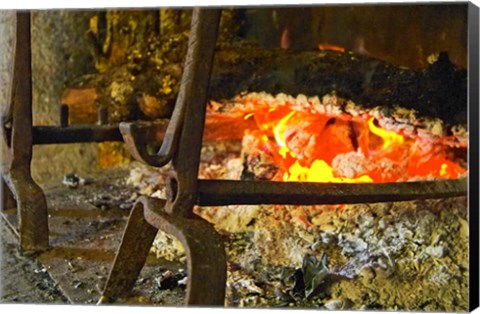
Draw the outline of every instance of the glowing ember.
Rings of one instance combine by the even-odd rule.
[[[375,118],[372,117],[372,118],[368,120],[368,124],[370,131],[371,132],[376,135],[382,138],[383,142],[381,149],[384,150],[390,147],[402,145],[404,142],[404,137],[392,131],[387,131],[381,128],[376,126],[374,123]]]
[[[290,153],[292,157],[295,157],[295,154],[289,150],[286,143],[284,139],[285,126],[288,121],[296,112],[292,111],[283,118],[280,121],[274,129],[274,133],[275,139],[280,148],[279,149],[279,154],[284,158],[286,158],[286,153]]]
[[[456,179],[467,171],[447,158],[447,154],[436,145],[426,145],[421,139],[407,138],[393,131],[386,130],[376,124],[375,118],[355,119],[316,113],[310,114],[289,109],[288,105],[265,109],[246,114],[243,118],[247,119],[253,116],[260,130],[256,134],[263,144],[263,151],[270,156],[279,169],[275,179],[286,181],[355,183],[370,182],[392,182],[431,177],[443,179]]]
[[[323,51],[327,50],[328,51],[333,51],[343,53],[345,52],[345,48],[338,46],[326,43],[322,43],[318,45],[319,50]]]
[[[294,181],[307,182],[343,182],[347,183],[360,182],[374,182],[367,174],[357,178],[351,178],[337,177],[334,175],[332,167],[323,160],[316,159],[309,167],[302,166],[298,159],[293,163],[283,175],[283,181],[290,182]],[[278,152],[285,160],[288,154],[295,159],[295,153],[288,148],[285,137],[285,131],[287,124],[291,118],[295,115],[296,111],[291,111],[277,123],[273,130],[274,137],[279,148]]]
[[[286,171],[283,176],[283,180],[289,182],[297,181],[304,182],[334,182],[341,183],[370,182],[374,182],[369,176],[365,175],[353,179],[341,177],[336,177],[333,172],[333,169],[325,161],[321,160],[315,160],[309,168],[301,166],[297,160],[289,169],[287,173]]]

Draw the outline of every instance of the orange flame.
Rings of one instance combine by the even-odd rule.
[[[342,182],[346,183],[361,182],[374,182],[370,177],[365,175],[358,178],[349,178],[337,177],[334,175],[332,167],[323,160],[315,160],[310,167],[303,167],[298,160],[296,160],[283,175],[283,181],[290,182],[294,181],[309,182]],[[273,129],[273,133],[277,144],[279,148],[278,152],[285,160],[288,154],[293,158],[295,158],[295,154],[288,147],[285,138],[285,130],[288,122],[296,113],[296,111],[291,111],[279,121]]]
[[[370,182],[374,182],[368,175],[364,175],[360,177],[351,179],[353,178],[336,177],[333,172],[333,169],[325,161],[321,160],[316,160],[312,163],[311,167],[305,167],[301,166],[298,160],[289,168],[288,172],[284,172],[283,180],[289,182],[297,181],[306,182],[320,182],[325,183],[329,182],[342,183],[353,183]]]
[[[374,123],[375,118],[373,116],[372,118],[368,120],[368,125],[371,132],[376,135],[382,138],[383,142],[383,144],[380,150],[384,150],[390,147],[395,146],[399,146],[403,144],[404,142],[404,137],[400,135],[393,131],[387,131],[381,128],[376,126]]]
[[[279,154],[284,158],[286,158],[286,154],[289,153],[294,157],[294,153],[289,150],[285,141],[284,136],[285,128],[288,121],[296,112],[295,111],[291,111],[291,112],[281,119],[278,124],[274,127],[274,131],[273,131],[275,139],[279,147]]]
[[[455,179],[467,172],[465,168],[448,159],[446,151],[442,151],[440,146],[424,146],[414,138],[407,138],[393,131],[388,131],[376,125],[374,117],[362,121],[356,120],[351,122],[356,133],[357,144],[349,144],[348,139],[343,142],[338,140],[344,136],[349,136],[348,125],[340,118],[333,120],[334,126],[329,126],[323,122],[318,122],[318,133],[315,133],[317,124],[313,127],[305,127],[302,112],[293,111],[287,106],[281,106],[245,115],[244,119],[248,119],[253,116],[261,132],[261,141],[269,146],[269,151],[272,155],[280,170],[278,178],[288,182],[296,181],[301,182],[323,182],[352,183],[375,182],[391,182],[413,178],[433,177],[443,179]],[[308,146],[304,148],[314,152],[305,154],[299,145],[307,137],[311,135]],[[331,121],[330,117],[325,116],[307,121],[307,125],[313,121]],[[315,132],[304,136],[298,136],[298,132]],[[318,156],[307,160],[304,156]],[[334,159],[323,159],[333,154]],[[319,152],[324,152],[316,155],[315,148]],[[330,139],[331,135],[339,137]],[[335,150],[339,151],[336,156]],[[348,144],[340,147],[344,143]]]
[[[345,48],[338,46],[327,43],[320,43],[318,46],[319,50],[321,51],[325,51],[325,50],[338,52],[343,53],[345,52]]]
[[[439,172],[440,176],[446,176],[448,172],[447,173],[448,165],[445,163],[444,162],[441,166],[441,168]]]

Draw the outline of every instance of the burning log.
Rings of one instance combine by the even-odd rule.
[[[398,106],[419,111],[422,116],[438,117],[449,123],[466,122],[466,113],[458,111],[458,108],[467,108],[466,89],[466,71],[455,67],[449,60],[445,53],[441,53],[436,61],[421,72],[397,67],[379,60],[351,53],[341,53],[329,51],[295,53],[282,50],[263,51],[259,49],[251,49],[249,53],[238,48],[238,51],[230,51],[236,61],[225,64],[221,57],[229,56],[228,52],[218,51],[211,88],[212,99],[230,98],[244,91],[255,92],[263,91],[274,94],[283,93],[294,95],[301,94],[312,96],[320,96],[335,91],[340,95],[355,102],[371,107],[381,104],[391,108]]]
[[[395,123],[374,110],[367,110],[333,95],[326,95],[323,99],[254,93],[241,95],[230,101],[209,103],[204,138],[203,165],[200,169],[200,177],[219,180],[198,180],[197,206],[193,212],[212,223],[229,241],[229,269],[240,269],[251,274],[267,290],[274,286],[283,298],[291,294],[289,289],[277,289],[285,286],[285,278],[280,278],[272,284],[272,273],[267,267],[282,267],[282,273],[293,267],[300,267],[308,254],[325,257],[319,272],[329,279],[304,287],[309,298],[290,300],[291,304],[328,305],[346,299],[352,307],[358,308],[363,304],[380,304],[387,309],[399,304],[406,308],[415,308],[419,298],[431,298],[430,294],[402,298],[400,302],[395,298],[386,297],[398,294],[398,282],[409,282],[401,287],[401,293],[410,292],[411,282],[427,289],[448,289],[449,293],[456,295],[458,304],[466,304],[466,292],[460,286],[468,281],[468,271],[463,271],[466,262],[467,228],[465,198],[461,196],[465,193],[466,180],[441,180],[434,182],[424,182],[427,178],[421,178],[422,182],[353,184],[335,183],[326,184],[270,182],[265,180],[283,180],[283,173],[293,150],[303,153],[303,160],[310,156],[295,142],[290,148],[289,143],[295,138],[309,138],[307,131],[315,133],[319,139],[329,141],[327,134],[347,152],[334,157],[330,163],[345,164],[337,168],[358,172],[344,175],[356,178],[361,173],[367,173],[375,179],[373,168],[378,167],[378,177],[382,173],[380,165],[393,155],[403,160],[413,145],[419,161],[426,156],[431,158],[449,148],[466,149],[466,139],[459,133],[452,137],[444,127],[438,129],[432,121],[399,118]],[[254,167],[254,172],[244,171],[244,178],[264,179],[256,182],[226,180],[232,173],[232,164],[238,165],[240,153],[214,158],[215,150],[223,151],[224,141],[211,141],[222,132],[222,137],[238,140],[240,125],[248,128],[243,138],[243,157],[249,171]],[[177,252],[166,249],[170,239],[160,236],[154,241],[154,250],[158,255],[181,259]],[[255,297],[271,305],[281,301],[259,291]],[[438,258],[456,270],[443,277],[444,269],[438,266]],[[229,287],[235,290],[238,274],[228,272]],[[454,287],[441,278],[454,278],[462,278]],[[301,206],[297,204],[338,203],[342,205],[323,205]],[[442,306],[450,304],[439,297],[434,301]],[[287,205],[229,205],[234,204],[291,204]],[[305,281],[313,280],[304,268]],[[239,170],[234,166],[235,179],[239,180]],[[312,143],[312,154],[321,156],[314,149],[316,143]],[[322,293],[318,294],[313,291],[320,284]],[[370,291],[365,297],[359,295],[362,291]],[[223,126],[221,132],[211,126]],[[392,161],[391,170],[399,170]],[[442,200],[424,200],[438,197]],[[235,291],[235,297],[243,294]],[[148,180],[141,179],[141,185]]]
[[[336,182],[388,182],[418,180],[428,180],[436,178],[455,179],[466,174],[466,153],[467,141],[466,132],[462,132],[457,128],[446,129],[440,120],[417,119],[412,111],[406,118],[404,108],[393,112],[392,117],[387,117],[378,110],[369,110],[333,95],[327,95],[320,100],[318,97],[310,98],[300,95],[296,98],[282,94],[275,96],[263,93],[244,94],[222,104],[211,101],[207,115],[204,139],[212,139],[212,119],[218,125],[223,112],[227,113],[226,118],[230,125],[222,129],[225,138],[229,134],[235,135],[230,139],[238,139],[238,126],[247,126],[246,121],[251,121],[245,132],[243,139],[243,156],[245,165],[244,178],[249,177],[262,180],[287,181]]]
[[[418,71],[397,67],[382,61],[350,52],[320,51],[294,52],[279,49],[267,50],[243,43],[221,43],[217,48],[210,89],[210,98],[216,100],[229,99],[243,92],[265,92],[273,94],[284,93],[295,95],[321,96],[334,91],[340,96],[371,109],[381,103],[387,115],[391,114],[396,106],[416,110],[421,116],[436,117],[449,124],[466,123],[466,110],[458,108],[467,108],[467,78],[466,71],[455,67],[449,60],[447,54],[440,54],[438,60],[422,71]],[[181,64],[171,64],[167,67],[159,67],[153,62],[142,62],[131,60],[105,72],[81,77],[66,90],[62,102],[70,106],[79,106],[78,101],[74,103],[67,97],[73,92],[80,94],[83,90],[90,95],[95,88],[96,98],[85,97],[84,108],[97,108],[101,103],[109,108],[111,121],[140,118],[153,118],[168,117],[176,97],[176,92],[181,72]]]

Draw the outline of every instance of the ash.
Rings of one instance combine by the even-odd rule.
[[[468,284],[469,280],[467,202],[466,197],[436,200],[370,204],[303,206],[258,205],[252,206],[196,207],[195,213],[210,222],[225,239],[228,256],[228,272],[226,305],[234,307],[286,307],[317,308],[333,310],[346,309],[371,309],[417,311],[468,311]],[[238,179],[242,176],[241,144],[233,141],[208,143],[203,147],[199,178]],[[164,176],[167,170],[137,165],[131,171],[129,182],[140,194],[161,198],[164,192]],[[185,261],[183,247],[175,238],[160,232],[152,250],[160,257],[174,261]]]

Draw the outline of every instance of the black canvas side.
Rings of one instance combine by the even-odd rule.
[[[470,238],[470,247],[469,258],[470,262],[469,309],[471,312],[479,306],[479,208],[479,110],[479,8],[472,3],[469,3],[468,14],[468,57],[469,111],[469,133],[470,137],[469,148],[469,216]]]

